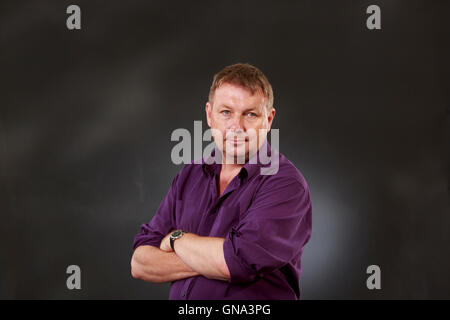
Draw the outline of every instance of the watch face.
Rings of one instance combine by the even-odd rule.
[[[181,230],[178,230],[172,233],[172,237],[175,238],[181,236],[182,232]]]

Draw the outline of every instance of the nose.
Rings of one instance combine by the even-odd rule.
[[[244,131],[244,127],[243,123],[244,123],[243,119],[244,118],[239,115],[235,115],[231,120],[231,121],[230,125],[229,130],[233,131],[237,131],[239,132]]]

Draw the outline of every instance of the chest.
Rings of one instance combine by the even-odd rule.
[[[231,181],[232,179],[227,178],[223,178],[221,177],[217,179],[217,190],[218,188],[217,196],[220,197],[225,190],[228,185]]]
[[[175,205],[174,220],[175,224],[174,229],[182,229],[202,236],[225,237],[230,231],[232,227],[237,225],[243,215],[251,205],[253,197],[258,185],[254,183],[240,185],[240,179],[231,175],[227,177],[222,174],[211,177],[207,177],[201,172],[205,177],[200,180],[192,178],[186,179],[186,183],[179,188],[177,193],[178,197]],[[225,192],[229,192],[229,194],[221,199]]]
[[[239,174],[240,169],[232,171],[228,172],[224,172],[222,170],[221,173],[217,176],[216,180],[217,184],[217,197],[219,198],[224,192],[233,179],[237,178],[238,172]]]

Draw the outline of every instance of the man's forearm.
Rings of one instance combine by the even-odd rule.
[[[187,233],[179,239],[175,240],[174,244],[175,252],[184,262],[187,265],[200,274],[208,278],[220,280],[226,280],[230,279],[230,274],[224,258],[223,245],[225,239],[213,237],[202,237],[191,233]]]
[[[190,267],[184,263],[182,259],[173,252],[166,252],[158,248],[151,246],[139,246],[134,252],[131,263],[131,270],[134,278],[157,283],[169,282],[190,277],[199,275],[199,273],[195,271]]]

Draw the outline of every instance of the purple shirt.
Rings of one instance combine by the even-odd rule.
[[[247,162],[226,188],[222,195],[218,197],[217,184],[222,164],[208,164],[203,159],[201,164],[188,164],[176,175],[168,192],[150,223],[142,225],[140,233],[134,239],[134,248],[143,245],[160,246],[160,242],[171,230],[180,229],[202,236],[226,238],[223,247],[225,260],[230,272],[230,281],[209,279],[203,276],[196,276],[172,282],[169,299],[246,299],[250,300],[271,299],[300,299],[299,279],[301,271],[301,256],[305,245],[310,238],[312,227],[312,210],[309,190],[305,179],[295,166],[283,155],[270,147],[266,139],[260,150],[266,149],[269,156],[273,153],[279,157],[279,171],[273,175],[261,175],[260,168],[271,166],[262,164],[256,154],[257,163]]]

